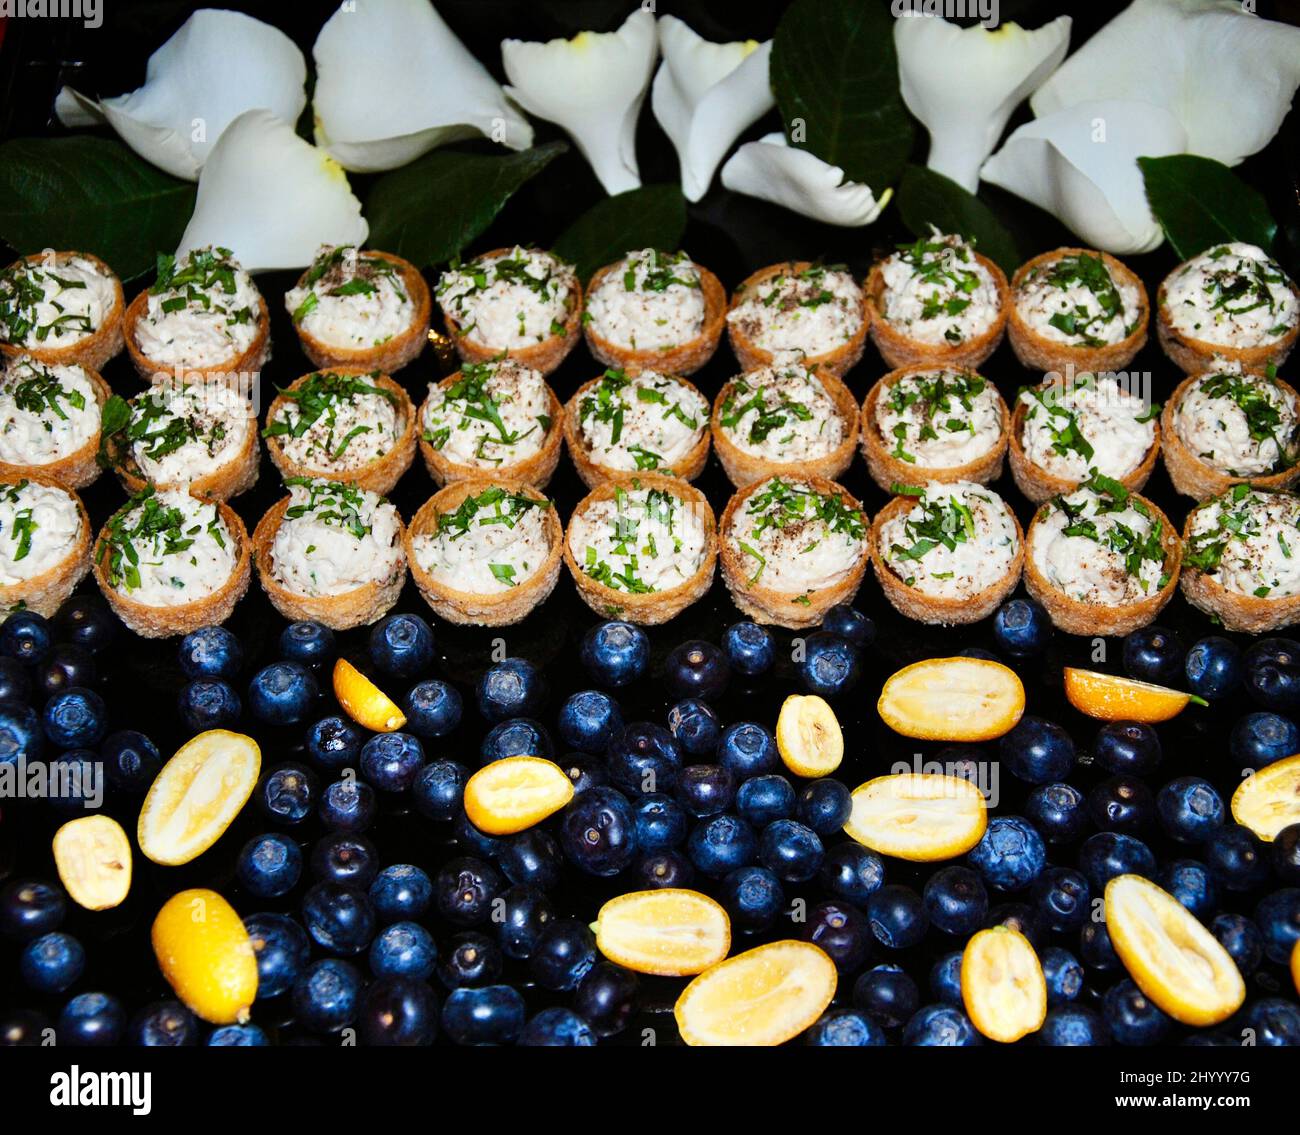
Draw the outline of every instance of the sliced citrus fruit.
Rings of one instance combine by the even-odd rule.
[[[1042,1027],[1047,1009],[1046,983],[1039,959],[1028,939],[1021,932],[1006,926],[998,926],[980,931],[969,940],[962,954],[961,975],[962,998],[971,1021],[983,1036],[1002,1043],[1012,1043]]]
[[[160,970],[179,998],[198,1016],[216,1025],[246,1021],[258,988],[258,967],[251,941],[238,914],[219,893],[205,888],[180,891],[165,903],[154,920],[150,936]]]
[[[985,741],[1000,737],[1016,725],[1025,709],[1024,687],[1014,671],[995,661],[963,657],[929,659],[903,668],[886,680],[878,702],[878,714],[895,732],[914,739],[961,742]]]
[[[762,945],[723,961],[702,972],[686,986],[677,1001],[673,1012],[683,1041],[690,1046],[776,1046],[798,1035],[817,1020],[836,994],[837,978],[834,962],[817,946],[797,940],[784,940]]]
[[[1237,823],[1249,828],[1264,841],[1272,842],[1279,832],[1286,827],[1300,822],[1300,754],[1274,762],[1246,777],[1234,792],[1231,802],[1232,814]]]
[[[692,890],[666,888],[625,894],[608,901],[600,910],[596,922],[597,945],[604,956],[616,963],[640,973],[668,976],[694,975],[720,962],[727,956],[731,938],[729,918],[724,908],[711,898]]]
[[[405,713],[378,686],[344,658],[339,658],[335,664],[332,677],[333,689],[337,700],[349,717],[368,730],[383,733],[396,731],[406,723]]]
[[[1069,667],[1064,668],[1065,693],[1071,704],[1082,713],[1097,719],[1111,721],[1121,720],[1148,723],[1160,723],[1171,719],[1181,712],[1190,700],[1205,705],[1204,700],[1188,693],[1124,677]]]
[[[1246,996],[1242,976],[1225,948],[1178,900],[1144,877],[1129,874],[1115,877],[1106,886],[1104,899],[1106,928],[1119,958],[1138,987],[1164,1012],[1186,1025],[1207,1026],[1223,1021],[1238,1009]]]
[[[829,775],[839,767],[844,755],[843,735],[838,719],[829,704],[819,695],[791,695],[786,698],[779,713],[776,730],[776,739],[780,756],[788,769],[797,776],[813,778]]]
[[[954,858],[972,849],[983,837],[987,824],[987,806],[978,786],[961,777],[926,773],[901,773],[876,778],[858,787],[852,795],[852,811],[843,831],[862,844],[881,853],[903,859],[922,862]]]
[[[1293,949],[1290,961],[1291,974],[1297,993],[1300,994],[1300,941],[1297,941]]]
[[[127,834],[118,822],[105,815],[92,815],[70,821],[59,828],[53,839],[52,850],[59,877],[70,897],[86,910],[98,911],[116,907],[127,897],[132,880],[132,852]]]
[[[138,819],[137,841],[143,854],[154,863],[171,866],[186,864],[214,845],[248,800],[256,784],[260,770],[260,748],[248,735],[218,729],[200,733],[182,746],[158,773],[146,796]]]
[[[548,760],[531,756],[512,756],[488,764],[468,779],[464,791],[464,807],[467,816],[478,829],[491,835],[514,834],[533,826],[567,805],[574,795],[573,782],[559,766]]]

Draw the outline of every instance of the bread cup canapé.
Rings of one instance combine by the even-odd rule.
[[[93,483],[103,470],[97,458],[102,434],[104,408],[112,393],[98,372],[75,363],[45,364],[29,355],[18,355],[0,373],[0,476],[32,474],[75,490]]]
[[[16,608],[32,610],[47,617],[52,615],[91,568],[91,530],[88,515],[79,497],[64,485],[38,475],[22,475],[0,474],[0,615]]]
[[[105,262],[89,253],[66,251],[29,254],[0,271],[0,354],[12,358],[26,353],[47,366],[77,365],[96,372],[121,351],[124,340],[125,303],[121,281]]]

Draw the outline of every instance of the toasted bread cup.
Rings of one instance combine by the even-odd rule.
[[[75,364],[96,372],[121,351],[124,344],[125,299],[121,282],[106,262],[90,253],[63,251],[53,253],[55,264],[63,263],[75,257],[94,263],[113,284],[114,304],[99,327],[89,335],[65,346],[17,345],[0,341],[0,354],[10,358],[28,354],[47,365],[62,365]],[[32,263],[45,262],[49,253],[39,252],[20,259]]]
[[[636,350],[623,347],[604,338],[592,329],[590,320],[583,329],[588,349],[594,357],[606,366],[621,369],[630,375],[646,369],[688,377],[706,364],[716,351],[726,321],[727,305],[726,293],[717,277],[703,266],[697,264],[705,310],[700,333],[689,341],[665,350],[653,349]],[[589,282],[586,293],[589,298],[621,260],[598,270]]]
[[[594,459],[581,425],[582,400],[604,380],[598,377],[583,384],[565,404],[563,416],[565,442],[574,465],[585,485],[590,489],[607,480],[627,480],[641,475],[641,471],[618,469],[601,464]],[[684,456],[669,466],[662,466],[654,471],[692,481],[701,474],[706,464],[710,447],[710,430],[704,427],[698,440]],[[699,393],[692,383],[684,379],[677,379],[685,386]]]
[[[215,507],[237,545],[235,566],[225,583],[214,592],[189,604],[171,607],[153,606],[134,600],[112,586],[107,575],[106,556],[101,552],[106,540],[108,521],[97,538],[93,566],[97,584],[110,606],[127,627],[143,638],[160,638],[187,634],[202,627],[224,623],[247,590],[251,574],[251,545],[245,526],[236,512],[224,501],[215,501]]]
[[[1262,371],[1269,365],[1279,366],[1288,358],[1300,334],[1300,321],[1271,343],[1250,347],[1241,347],[1213,343],[1198,338],[1175,327],[1169,315],[1166,298],[1169,281],[1179,269],[1181,264],[1163,280],[1157,293],[1157,336],[1162,349],[1168,358],[1187,374],[1200,373],[1226,361],[1239,363],[1243,370]],[[1292,291],[1300,305],[1300,285],[1292,282]]]
[[[392,447],[386,453],[357,469],[318,469],[299,464],[286,457],[280,436],[270,436],[265,439],[268,454],[283,478],[303,477],[348,483],[383,495],[390,491],[410,466],[414,458],[417,441],[416,410],[404,388],[389,376],[351,367],[329,367],[328,373],[368,379],[372,384],[390,392],[397,414],[400,432]],[[267,413],[268,425],[276,420],[290,399],[279,393]],[[295,392],[314,375],[308,374],[297,378],[288,389]]]
[[[525,459],[493,469],[459,463],[449,458],[426,439],[424,426],[432,392],[419,407],[416,423],[419,450],[427,470],[436,484],[441,486],[464,480],[496,475],[523,482],[543,490],[558,466],[564,432],[564,409],[550,385],[546,384],[550,425],[541,448]],[[461,379],[458,371],[437,383],[440,390],[448,389]]]
[[[999,439],[984,455],[962,465],[946,467],[930,467],[908,462],[894,456],[879,429],[876,416],[879,402],[896,383],[914,374],[931,372],[936,369],[933,364],[925,363],[896,369],[882,377],[869,391],[861,407],[860,432],[861,447],[871,478],[884,491],[892,493],[894,485],[923,482],[947,483],[961,481],[982,484],[990,483],[1002,476],[1011,428],[1011,418],[1004,400],[993,384],[989,383],[999,405],[1001,423]]]
[[[1068,373],[1067,368],[1072,366],[1075,373],[1118,370],[1126,366],[1146,342],[1150,315],[1149,299],[1143,281],[1125,265],[1107,253],[1084,249],[1065,247],[1041,254],[1029,260],[1019,268],[1012,279],[1008,321],[1008,336],[1018,360],[1028,368],[1044,372]],[[1096,347],[1070,345],[1046,337],[1033,329],[1020,314],[1016,300],[1020,286],[1031,271],[1064,257],[1084,254],[1101,257],[1116,284],[1130,284],[1138,290],[1139,312],[1134,330],[1119,342]]]
[[[848,340],[829,351],[805,357],[801,360],[808,367],[816,366],[821,373],[828,373],[841,377],[860,360],[869,332],[872,314],[871,309],[864,295],[859,329]],[[774,277],[785,275],[797,275],[815,267],[810,261],[794,261],[771,265],[754,272],[735,288],[728,306],[728,315],[748,299],[750,295]],[[739,325],[729,320],[726,324],[730,346],[743,371],[770,366],[775,362],[773,353],[758,346]]]
[[[1015,589],[1020,580],[1025,559],[1025,545],[1023,531],[1012,510],[1002,502],[1013,523],[1017,538],[1017,550],[1007,571],[997,580],[972,596],[961,598],[928,595],[907,584],[891,570],[881,554],[880,547],[884,525],[892,519],[910,512],[917,502],[912,496],[897,496],[884,506],[872,522],[869,540],[870,558],[874,573],[886,598],[895,609],[908,618],[931,625],[964,625],[977,622],[990,615]]]
[[[7,611],[19,606],[50,618],[91,569],[91,530],[89,517],[81,500],[68,485],[38,472],[14,473],[0,470],[0,484],[15,484],[26,481],[64,490],[74,501],[81,520],[80,532],[71,551],[51,568],[20,583],[8,585],[0,584],[0,611]]]
[[[705,531],[705,548],[701,562],[691,577],[673,588],[642,594],[617,590],[597,581],[581,569],[570,547],[573,520],[596,502],[612,499],[627,482],[607,481],[599,484],[573,509],[563,541],[563,558],[581,599],[596,613],[607,618],[615,617],[640,625],[658,625],[671,619],[704,595],[711,586],[718,554],[717,526],[713,512],[705,495],[684,480],[655,473],[643,473],[636,476],[640,487],[658,489],[673,495],[686,507],[698,510]]]
[[[575,347],[580,338],[580,324],[583,307],[583,293],[581,285],[575,276],[567,303],[563,331],[535,344],[520,348],[511,348],[504,353],[518,362],[547,376],[555,371]],[[454,316],[444,310],[443,315],[447,333],[463,363],[481,363],[495,360],[503,354],[501,348],[480,343],[472,338],[472,333],[465,333]],[[482,254],[474,259],[505,256],[512,251],[508,248],[500,248]]]
[[[1182,545],[1177,529],[1163,512],[1148,499],[1134,494],[1149,512],[1152,520],[1161,524],[1161,543],[1165,554],[1164,567],[1168,577],[1166,584],[1156,592],[1131,603],[1109,604],[1088,603],[1072,598],[1051,583],[1035,564],[1032,549],[1046,505],[1037,510],[1026,537],[1024,560],[1024,581],[1027,592],[1045,608],[1054,626],[1066,633],[1087,636],[1124,636],[1153,622],[1177,591],[1182,559]]]
[[[153,381],[156,376],[175,376],[189,382],[222,381],[234,385],[241,381],[241,376],[259,373],[270,355],[270,327],[268,310],[264,297],[258,295],[258,312],[255,336],[246,349],[219,362],[202,367],[186,367],[158,362],[147,357],[137,345],[136,332],[140,321],[147,311],[149,292],[147,288],[136,296],[126,310],[124,325],[126,348],[139,375],[147,381]]]
[[[387,252],[365,250],[364,256],[371,259],[382,259],[394,265],[401,279],[404,292],[413,302],[414,309],[409,327],[381,344],[365,348],[342,347],[324,342],[295,320],[294,326],[304,353],[317,369],[359,368],[368,372],[377,370],[387,374],[394,373],[414,360],[426,344],[431,321],[432,303],[430,290],[419,269],[407,260]],[[296,286],[304,288],[307,272],[303,272]]]
[[[1292,487],[1300,478],[1300,463],[1271,474],[1239,477],[1225,473],[1204,461],[1187,447],[1175,428],[1175,418],[1179,405],[1192,388],[1208,371],[1189,375],[1176,388],[1164,405],[1161,416],[1161,449],[1164,465],[1176,490],[1199,501],[1205,501],[1236,484],[1248,482],[1254,486],[1267,489],[1284,489]],[[1274,378],[1275,383],[1293,398],[1300,412],[1300,396],[1289,384]]]
[[[373,623],[386,614],[397,601],[406,578],[405,529],[398,516],[398,532],[402,551],[389,578],[369,582],[348,592],[331,596],[306,596],[291,590],[275,579],[273,545],[290,500],[285,497],[270,508],[258,523],[253,536],[253,556],[261,585],[271,603],[288,620],[314,620],[334,630],[344,630]]]
[[[842,438],[835,448],[822,456],[787,462],[779,462],[747,453],[735,444],[721,423],[723,407],[737,380],[733,379],[724,385],[715,399],[711,413],[710,426],[715,451],[731,483],[739,489],[775,475],[821,478],[832,482],[851,465],[857,444],[860,416],[856,399],[842,380],[832,373],[824,373],[819,369],[813,374],[822,384],[843,424]]]
[[[102,430],[96,430],[92,437],[76,450],[54,461],[39,465],[18,465],[0,461],[0,479],[28,477],[37,480],[45,480],[72,490],[79,490],[92,484],[103,471],[98,459]],[[111,389],[96,370],[83,366],[93,388],[101,414],[104,406],[111,394]]]
[[[749,566],[742,553],[733,547],[730,537],[741,510],[750,497],[765,482],[756,481],[738,489],[731,497],[724,511],[720,525],[719,554],[723,579],[736,607],[754,621],[794,629],[809,628],[820,623],[826,612],[835,605],[851,601],[858,591],[866,574],[868,555],[865,544],[857,563],[843,578],[830,586],[813,591],[785,592],[754,582]],[[836,494],[847,507],[860,511],[865,521],[868,516],[861,503],[841,486],[827,478],[801,472],[791,477],[809,485],[817,492],[824,495]]]
[[[553,504],[545,510],[543,522],[548,542],[546,558],[533,574],[515,587],[496,593],[478,593],[454,588],[432,577],[419,563],[415,551],[415,539],[422,535],[436,533],[441,514],[454,511],[468,498],[495,486],[538,499],[546,499],[535,488],[522,482],[488,477],[454,482],[434,494],[414,515],[403,536],[405,552],[412,577],[420,593],[437,616],[457,625],[497,626],[513,625],[523,620],[552,593],[559,577],[564,548],[564,531]]]
[[[911,338],[903,331],[890,324],[885,317],[885,283],[881,263],[874,264],[868,276],[865,287],[866,301],[871,312],[870,335],[881,355],[889,366],[896,369],[924,363],[933,366],[976,369],[1000,346],[1006,328],[1011,304],[1006,276],[995,263],[976,251],[974,257],[991,275],[998,292],[999,311],[993,322],[982,334],[957,344],[932,344]]]

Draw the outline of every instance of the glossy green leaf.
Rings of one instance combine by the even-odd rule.
[[[654,248],[669,251],[678,248],[686,225],[686,203],[679,187],[673,183],[641,187],[606,198],[589,210],[565,230],[554,243],[552,251],[575,265],[579,279],[585,282],[601,267],[618,259],[631,249]]]
[[[1277,226],[1262,195],[1242,181],[1229,167],[1215,160],[1191,155],[1175,155],[1161,158],[1139,157],[1138,162],[1143,174],[1148,202],[1176,255],[1185,261],[1218,244],[1240,240],[1269,250],[1276,234]]]
[[[944,233],[957,233],[975,242],[978,251],[992,260],[1010,277],[1023,260],[1015,239],[984,202],[945,176],[920,166],[908,165],[903,174],[895,199],[905,224],[917,237],[929,235],[932,224]]]

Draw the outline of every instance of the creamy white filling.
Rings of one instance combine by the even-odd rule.
[[[677,587],[695,575],[703,561],[707,544],[705,524],[698,510],[669,491],[642,487],[635,483],[617,489],[614,498],[594,501],[571,518],[567,536],[568,546],[580,570],[610,589],[631,593],[661,592]]]
[[[1029,532],[1027,551],[1038,571],[1056,588],[1075,601],[1102,606],[1132,603],[1157,593],[1164,580],[1164,555],[1158,523],[1141,503],[1130,498],[1120,501],[1086,487],[1043,506]]]
[[[251,278],[235,261],[218,250],[204,249],[193,251],[175,265],[175,281],[149,293],[145,311],[135,326],[136,345],[148,360],[170,366],[202,368],[232,361],[248,349],[258,334],[261,297]]]
[[[1183,566],[1203,572],[1234,593],[1261,598],[1279,598],[1300,593],[1300,499],[1291,494],[1248,489],[1243,483],[1195,510]]]
[[[1002,434],[1002,412],[996,386],[972,372],[960,372],[939,368],[906,376],[882,391],[875,404],[875,428],[894,457],[916,466],[917,470],[954,468],[978,460],[995,448]]]
[[[396,508],[376,493],[349,485],[320,480],[290,483],[290,502],[272,545],[272,574],[278,582],[292,592],[312,598],[343,595],[371,582],[386,582],[405,567]]]
[[[701,335],[706,311],[699,269],[684,253],[668,254],[646,249],[628,255],[613,265],[587,299],[586,314],[591,330],[602,339],[626,350],[667,350],[691,341]]]
[[[1022,319],[1038,335],[1054,342],[1093,347],[1120,342],[1133,332],[1140,317],[1141,295],[1135,284],[1118,280],[1098,253],[1061,256],[1032,270],[1021,280],[1013,300]]]
[[[415,303],[407,293],[401,274],[390,261],[362,253],[351,247],[326,248],[321,251],[308,274],[308,279],[320,273],[309,285],[292,288],[285,296],[285,306],[299,327],[328,346],[344,349],[365,349],[382,345],[411,326],[415,313]]]
[[[424,439],[450,460],[458,464],[487,469],[505,469],[540,452],[550,431],[559,425],[551,420],[552,405],[547,385],[539,372],[508,359],[498,363],[464,364],[456,381],[446,385],[430,384],[430,396],[425,405],[422,426]]]
[[[1182,397],[1173,414],[1174,429],[1183,443],[1198,458],[1229,476],[1243,477],[1272,473],[1295,459],[1298,421],[1295,396],[1271,379],[1260,375],[1242,373],[1239,364],[1228,364],[1214,374],[1199,377]]]
[[[252,425],[253,409],[251,403],[237,391],[220,383],[200,384],[161,384],[131,399],[132,417],[128,429],[132,455],[146,480],[155,485],[189,485],[235,460],[243,449]]]
[[[630,377],[612,370],[579,402],[579,429],[593,461],[603,467],[627,471],[670,469],[696,446],[708,428],[709,406],[701,394],[691,385],[675,377],[647,370]]]
[[[899,578],[922,593],[936,598],[955,599],[972,597],[1002,579],[1010,569],[1019,547],[1013,517],[999,495],[991,489],[965,481],[947,484],[931,483],[921,487],[913,508],[885,522],[880,533],[880,555]]]
[[[1210,249],[1175,269],[1164,285],[1164,306],[1171,325],[1191,337],[1211,343],[1242,348],[1262,346],[1281,338],[1300,321],[1300,309],[1292,283],[1279,264],[1258,247],[1238,241]]]
[[[284,457],[299,467],[335,473],[357,470],[381,458],[393,448],[403,428],[397,406],[384,394],[361,390],[361,386],[374,386],[368,379],[342,376],[343,384],[339,386],[332,375],[320,375],[319,393],[311,397],[301,397],[308,384],[299,388],[300,400],[286,400],[271,424],[271,428],[288,430],[278,435]]]
[[[1026,408],[1021,440],[1026,457],[1040,468],[1059,478],[1082,481],[1092,469],[1119,480],[1136,470],[1154,443],[1156,408],[1148,408],[1141,397],[1129,392],[1114,376],[1081,375],[1072,382],[1023,392],[1020,397]]]
[[[34,262],[22,261],[0,274],[0,340],[37,349],[68,346],[88,337],[100,328],[116,303],[117,291],[113,277],[104,273],[95,262],[74,254],[66,259],[48,258]]]
[[[0,460],[10,464],[37,466],[49,464],[71,455],[90,442],[100,429],[101,413],[94,386],[85,370],[79,366],[48,366],[22,355],[11,363],[0,377]]]
[[[744,334],[755,347],[773,354],[775,360],[784,361],[819,356],[834,350],[853,338],[863,322],[863,293],[849,272],[815,265],[797,273],[783,273],[770,277],[749,289],[749,294],[728,313],[728,323]]]
[[[533,498],[516,496],[502,489],[492,488],[468,498],[457,511],[440,515],[437,530],[417,536],[411,543],[416,563],[437,582],[456,590],[481,595],[499,594],[518,587],[536,574],[545,561],[550,549],[545,521],[548,505],[543,500],[532,504]]]
[[[571,266],[548,252],[516,247],[504,253],[481,257],[443,274],[436,293],[443,312],[458,322],[458,334],[490,349],[509,350],[522,348],[562,334],[577,283]]]
[[[33,578],[55,567],[73,552],[82,530],[82,518],[73,495],[63,489],[25,480],[0,485],[0,585],[12,586]]]
[[[745,567],[749,584],[784,594],[805,594],[835,585],[847,577],[867,555],[867,528],[865,516],[837,495],[820,493],[806,481],[777,477],[767,479],[754,489],[734,516],[732,527],[726,536]]]
[[[941,346],[954,346],[984,334],[994,323],[1000,311],[1000,298],[996,282],[987,268],[975,258],[973,246],[956,234],[942,234],[932,228],[932,235],[896,252],[881,263],[883,289],[883,315],[887,322],[914,341]]]
[[[719,413],[720,427],[734,445],[745,453],[774,462],[792,463],[825,456],[837,448],[844,439],[845,424],[833,400],[815,373],[798,364],[761,368],[735,378]]]

